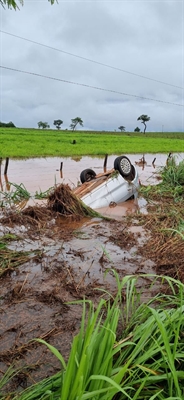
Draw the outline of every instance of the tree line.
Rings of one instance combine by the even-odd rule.
[[[71,119],[71,121],[70,128],[74,131],[79,123],[80,126],[83,126],[83,120],[79,117],[75,117],[77,118]],[[146,124],[150,119],[151,118],[147,115],[143,114],[141,116],[136,119],[142,122],[144,126],[144,134],[146,131],[147,126]],[[50,127],[50,125],[46,122],[40,121],[37,123],[39,129],[49,129]],[[56,129],[60,130],[63,123],[64,122],[60,119],[56,119],[58,120],[54,120],[53,124],[56,128]],[[15,128],[16,127],[12,121],[11,121],[7,123],[0,122],[0,127],[5,127],[9,128],[11,127]],[[121,125],[117,128],[122,132],[126,131],[125,130],[125,127],[122,125]],[[134,132],[140,132],[140,128],[138,127],[137,126],[134,130]]]
[[[77,118],[71,119],[70,129],[75,130],[78,124],[81,126],[83,126],[83,120],[79,117],[75,117]],[[37,123],[38,125],[39,130],[41,128],[43,129],[50,128],[50,125],[46,122],[40,121]],[[63,124],[63,121],[60,119],[56,120],[54,120],[53,124],[58,130],[61,129],[61,125]]]
[[[78,124],[81,126],[83,126],[83,120],[79,117],[75,117],[77,118],[71,119],[72,123],[70,124],[70,128],[73,130],[75,130]],[[138,121],[142,121],[140,122],[143,123],[144,127],[144,134],[146,131],[147,126],[146,124],[150,119],[151,118],[147,115],[143,114],[137,118]],[[38,126],[39,130],[41,128],[43,129],[50,128],[50,125],[46,122],[40,121],[38,122]],[[54,120],[53,125],[56,126],[56,129],[61,129],[61,124],[62,126],[63,122],[61,119],[57,119],[59,120]],[[125,131],[125,127],[122,125],[121,124],[118,128],[121,132]],[[134,130],[134,132],[140,132],[140,128],[138,127],[137,126]]]

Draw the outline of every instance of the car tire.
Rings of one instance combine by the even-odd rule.
[[[135,179],[136,171],[135,173],[135,168],[132,164],[132,166],[130,175],[125,178],[131,181],[133,181]]]
[[[86,169],[82,171],[80,175],[80,179],[81,183],[87,182],[92,180],[95,179],[96,175],[96,173],[91,169]]]
[[[121,157],[117,157],[114,162],[114,168],[119,171],[120,174],[124,177],[126,177],[130,175],[132,171],[132,165],[128,157],[124,156],[119,156]]]
[[[114,169],[119,171],[118,166],[118,161],[120,157],[117,157],[114,161]]]

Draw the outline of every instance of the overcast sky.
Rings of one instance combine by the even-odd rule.
[[[148,131],[184,131],[184,0],[116,0],[109,1],[103,0],[65,0],[51,6],[47,0],[25,0],[19,11],[4,9],[0,6],[0,65],[5,67],[47,76],[58,80],[50,79],[0,68],[0,120],[4,122],[13,121],[17,127],[37,127],[37,121],[47,121],[53,129],[53,122],[56,118],[63,120],[62,129],[68,129],[72,118],[81,117],[84,123],[84,129],[95,130],[117,130],[120,125],[124,125],[127,131],[133,131],[138,125],[143,131],[143,125],[136,119],[142,114],[146,114],[151,118],[146,127]],[[99,90],[83,86],[87,85],[103,89]],[[15,35],[29,40],[24,40],[10,35]],[[67,83],[62,80],[80,84]]]

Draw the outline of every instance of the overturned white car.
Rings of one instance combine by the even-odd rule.
[[[88,169],[81,171],[80,178],[82,185],[74,189],[74,193],[88,206],[94,209],[110,206],[113,204],[117,204],[125,201],[136,196],[139,183],[138,173],[135,167],[131,164],[130,159],[123,155],[114,159],[114,168],[111,170],[97,175],[92,169]]]

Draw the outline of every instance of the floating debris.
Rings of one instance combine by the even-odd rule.
[[[95,216],[99,216],[99,214],[83,203],[72,191],[68,184],[61,184],[58,186],[49,194],[48,199],[48,208],[53,211],[58,212],[63,215],[66,216],[86,217],[89,216],[93,217]]]

